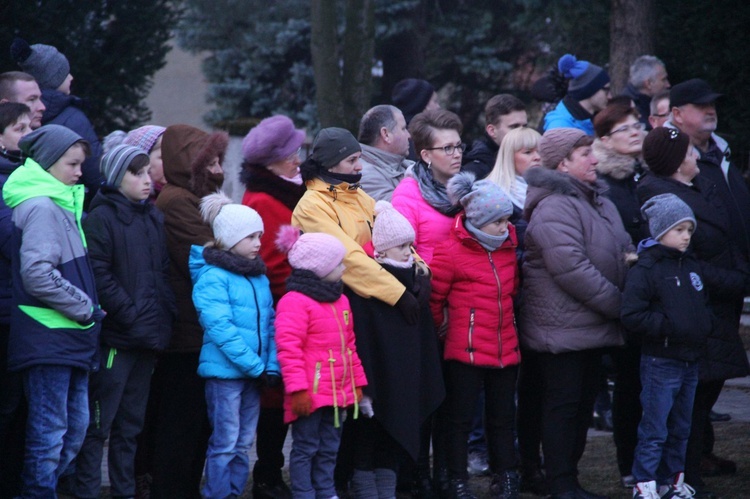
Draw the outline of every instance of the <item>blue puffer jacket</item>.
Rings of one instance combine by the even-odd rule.
[[[226,379],[257,378],[265,371],[269,374],[280,375],[276,351],[273,302],[269,281],[265,274],[251,275],[255,262],[215,248],[192,245],[190,253],[189,264],[193,285],[193,301],[204,331],[203,343],[200,354],[198,372],[201,377]]]
[[[594,130],[591,116],[579,105],[574,101],[565,98],[557,104],[557,106],[544,117],[544,131],[557,128],[571,128],[578,129],[593,137],[594,135]]]

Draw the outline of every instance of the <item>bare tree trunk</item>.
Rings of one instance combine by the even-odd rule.
[[[311,0],[311,51],[316,91],[316,99],[321,127],[344,126],[344,104],[342,99],[337,34],[336,2],[329,0]]]
[[[346,25],[344,34],[343,59],[344,64],[342,85],[344,106],[343,126],[351,131],[356,135],[361,117],[370,106],[372,93],[372,70],[374,54],[375,11],[374,6],[375,0],[347,0],[346,5]]]
[[[653,0],[612,0],[612,5],[610,21],[610,63],[609,72],[611,80],[613,95],[620,94],[628,82],[629,67],[637,57],[647,54],[653,54],[654,47],[655,27]]]

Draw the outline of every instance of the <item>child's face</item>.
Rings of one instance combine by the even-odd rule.
[[[31,132],[30,126],[31,122],[30,115],[24,114],[18,118],[16,122],[9,125],[0,133],[0,147],[1,147],[10,151],[15,151],[19,150],[18,144],[21,138]]]
[[[398,246],[390,248],[382,252],[381,255],[386,258],[390,259],[397,262],[407,262],[411,256],[411,252],[410,243],[407,242]]]
[[[66,78],[63,83],[59,86],[57,90],[67,95],[70,95],[71,91],[71,84],[73,80],[73,78],[72,74],[68,74]]]
[[[686,251],[690,243],[691,237],[694,231],[693,223],[689,221],[684,221],[672,228],[663,235],[658,242],[663,245],[670,248],[676,249],[682,252]]]
[[[258,256],[261,245],[261,239],[262,232],[259,231],[249,235],[241,240],[230,249],[230,252],[251,260],[256,258]]]
[[[322,278],[323,281],[328,282],[337,282],[341,280],[343,276],[345,269],[343,262],[342,262],[328,274]]]
[[[69,186],[75,185],[81,177],[82,171],[82,163],[85,161],[86,157],[83,147],[79,144],[73,144],[47,171],[55,178],[61,182]]]
[[[504,217],[485,225],[481,227],[480,230],[485,233],[492,236],[501,236],[506,234],[508,230],[509,217]]]
[[[150,166],[146,165],[135,174],[131,173],[130,171],[126,171],[119,188],[119,190],[128,200],[135,202],[139,202],[148,198],[151,192],[151,187],[152,181],[149,172]]]
[[[167,183],[167,182],[164,176],[161,145],[162,141],[162,137],[160,136],[149,154],[150,160],[150,174],[153,181],[163,185]]]

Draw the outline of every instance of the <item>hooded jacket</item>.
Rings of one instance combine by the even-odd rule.
[[[317,178],[307,182],[307,190],[293,211],[292,224],[305,232],[322,232],[336,237],[347,248],[343,262],[346,268],[343,278],[344,284],[360,296],[367,298],[373,297],[393,306],[404,293],[406,287],[365,253],[363,246],[371,241],[375,201],[360,189],[351,187],[345,181],[335,186]]]
[[[136,203],[129,200],[117,190],[105,186],[97,193],[90,206],[90,212],[83,224],[89,245],[89,255],[94,272],[98,293],[102,306],[108,313],[102,324],[101,341],[106,346],[125,349],[163,350],[168,344],[176,308],[172,291],[169,285],[169,264],[162,215],[151,203]]]
[[[75,132],[88,142],[92,152],[82,165],[82,173],[81,180],[88,190],[86,197],[87,201],[91,200],[103,181],[99,168],[100,159],[102,155],[101,143],[91,122],[83,111],[84,104],[81,98],[71,95],[67,95],[55,89],[42,89],[42,100],[46,108],[42,120],[42,125],[53,124],[64,126]]]
[[[637,334],[640,340],[642,353],[646,355],[693,362],[704,356],[707,338],[712,328],[712,319],[700,264],[689,251],[685,252],[663,246],[650,238],[639,245],[639,260],[629,271],[623,297],[621,316],[623,324],[630,332]]]
[[[597,170],[602,180],[607,183],[609,189],[604,193],[615,205],[621,217],[623,224],[635,245],[650,236],[648,225],[640,211],[640,204],[636,190],[638,181],[642,173],[640,162],[631,156],[620,154],[608,148],[597,138],[592,145],[592,149],[598,161]]]
[[[194,284],[193,299],[199,314],[199,320],[205,331],[199,359],[198,374],[205,378],[231,379],[258,378],[265,370],[270,374],[280,375],[276,352],[273,302],[267,277],[263,274],[255,276],[245,275],[241,268],[242,257],[211,247],[193,246],[190,251],[190,270]]]
[[[363,190],[376,201],[381,200],[391,201],[394,190],[404,177],[406,170],[415,163],[401,155],[395,154],[361,143],[362,155],[360,159],[362,166],[362,176],[360,184]]]
[[[445,340],[444,359],[482,367],[505,367],[518,364],[521,360],[514,316],[513,301],[519,282],[516,254],[517,241],[514,226],[508,225],[509,236],[496,251],[488,251],[471,236],[464,226],[465,214],[460,214],[455,217],[450,237],[436,248],[433,260],[433,282],[430,303],[433,317],[437,324],[442,323],[444,305],[448,305],[448,328]]]
[[[211,227],[202,220],[199,205],[202,197],[221,188],[224,176],[215,176],[208,171],[207,166],[216,155],[222,160],[229,141],[226,133],[207,133],[187,125],[175,125],[167,128],[162,139],[162,154],[164,173],[168,182],[157,199],[156,205],[163,213],[170,264],[170,283],[176,300],[178,313],[168,350],[175,352],[200,352],[203,334],[192,299],[192,284],[188,264],[191,244],[202,246],[213,239]]]
[[[83,209],[84,187],[80,185],[68,186],[59,181],[30,158],[11,174],[3,189],[3,198],[8,207],[13,208],[12,261],[13,301],[8,357],[8,369],[19,370],[38,365],[64,365],[93,371],[98,365],[97,353],[100,325],[91,319],[98,304],[94,276],[87,254],[86,241],[81,225]]]
[[[539,352],[558,353],[623,345],[622,329],[619,320],[622,291],[626,274],[625,253],[632,250],[632,244],[614,204],[602,194],[606,187],[601,181],[591,184],[585,184],[568,175],[544,168],[532,168],[525,174],[529,185],[524,216],[529,222],[525,236],[526,249],[523,266],[523,291],[524,303],[520,316],[521,341],[525,348]]]

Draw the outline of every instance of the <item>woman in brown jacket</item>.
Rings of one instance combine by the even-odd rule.
[[[632,251],[632,244],[614,204],[601,194],[606,188],[597,178],[595,158],[591,149],[593,139],[577,129],[561,128],[547,131],[540,141],[539,148],[544,168],[530,169],[525,176],[529,185],[524,216],[529,221],[525,238],[526,250],[523,267],[523,304],[519,329],[523,346],[539,354],[538,366],[543,384],[543,423],[542,438],[547,478],[552,498],[580,498],[593,499],[602,497],[583,490],[577,480],[577,464],[583,453],[597,389],[602,349],[623,345],[623,338],[619,321],[621,294],[626,272],[626,254]]]

